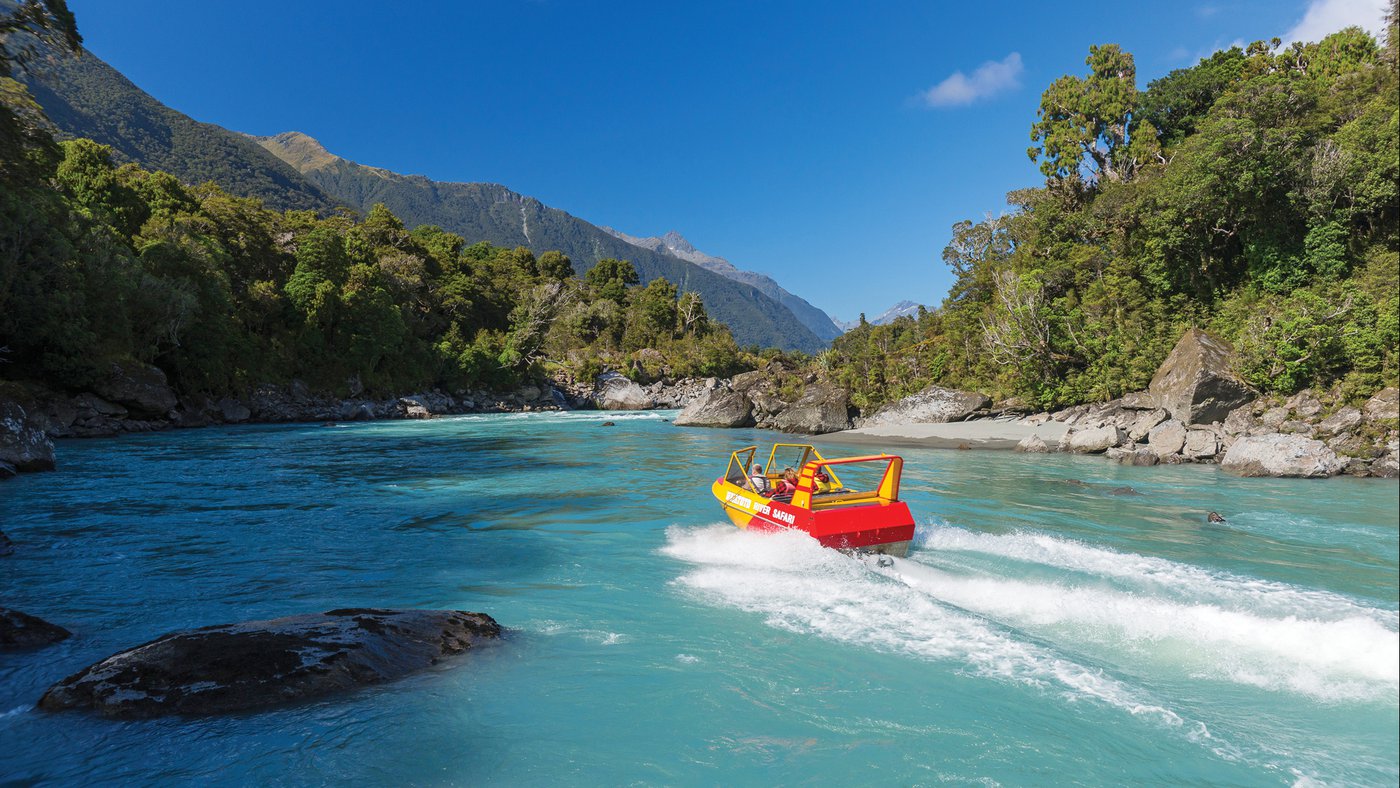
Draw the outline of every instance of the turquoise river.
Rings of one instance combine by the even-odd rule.
[[[0,524],[17,546],[0,564],[0,603],[71,628],[75,637],[43,650],[0,654],[0,784],[745,785],[765,784],[1395,785],[1400,778],[1397,484],[1381,480],[1244,480],[1207,466],[1129,468],[1094,458],[907,449],[903,493],[919,521],[915,550],[889,568],[872,567],[795,534],[749,535],[724,521],[707,488],[734,447],[781,438],[773,433],[676,428],[660,413],[474,415],[419,422],[214,428],[60,443],[61,470],[0,483]],[[32,708],[48,685],[108,655],[181,628],[356,606],[452,608],[488,612],[509,630],[503,641],[391,684],[260,713],[126,722]],[[1210,509],[1229,522],[1207,525]]]

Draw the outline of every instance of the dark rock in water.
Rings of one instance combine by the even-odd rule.
[[[600,426],[606,427],[610,427],[615,426],[615,422],[611,421],[603,421]]]
[[[178,398],[169,385],[165,373],[156,367],[132,361],[111,363],[105,376],[92,388],[96,393],[107,400],[126,407],[136,417],[163,418],[178,406]]]
[[[0,459],[0,480],[12,478],[18,474],[18,470],[11,464]]]
[[[446,656],[464,652],[483,639],[500,637],[500,626],[487,614],[432,610],[339,609],[323,613],[215,626],[172,634],[112,656],[52,686],[38,702],[42,709],[90,708],[105,716],[133,718],[173,714],[201,715],[236,711],[289,702],[393,679],[430,666]]]
[[[24,613],[6,608],[0,607],[0,651],[7,651],[40,647],[59,642],[71,636],[68,630]]]
[[[1214,511],[1210,511],[1207,516],[1207,522],[1212,523],[1225,523],[1226,519],[1221,515]]]
[[[1186,425],[1205,424],[1225,419],[1232,410],[1255,399],[1256,393],[1232,371],[1234,352],[1228,343],[1192,327],[1182,337],[1155,374],[1149,386],[1149,390],[1157,405],[1164,408],[1177,420]]]
[[[3,531],[0,531],[0,556],[4,556],[12,554],[14,550],[13,543]]]
[[[29,472],[53,470],[55,466],[54,446],[46,431],[46,417],[39,413],[29,413],[15,401],[0,401],[0,463],[5,463],[20,472]],[[4,477],[4,472],[0,470],[0,478]]]
[[[1108,490],[1107,493],[1111,495],[1126,496],[1140,496],[1143,494],[1129,486],[1120,486]]]

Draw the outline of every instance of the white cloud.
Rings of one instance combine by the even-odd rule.
[[[1316,42],[1330,34],[1350,26],[1361,27],[1379,39],[1384,31],[1385,0],[1312,0],[1302,18],[1281,38],[1285,44],[1297,41]]]
[[[987,61],[976,68],[970,76],[959,70],[926,91],[919,94],[919,102],[931,107],[941,107],[965,105],[1020,86],[1019,78],[1024,69],[1019,52],[1013,52],[1000,61]]]

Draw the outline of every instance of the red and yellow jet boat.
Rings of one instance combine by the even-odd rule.
[[[756,445],[732,452],[726,474],[713,482],[712,491],[727,515],[740,528],[760,530],[794,529],[806,532],[824,546],[855,552],[884,554],[902,557],[907,553],[916,526],[908,506],[898,499],[903,458],[886,454],[829,459],[822,457],[813,446],[804,444],[774,444],[766,465],[755,466]],[[788,494],[775,491],[787,468],[797,471],[796,490]]]

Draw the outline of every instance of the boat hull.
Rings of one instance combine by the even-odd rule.
[[[880,554],[902,557],[906,555],[913,538],[914,522],[908,507],[901,502],[858,505],[847,507],[811,510],[794,507],[786,503],[758,496],[722,479],[717,479],[711,488],[729,519],[739,528],[763,531],[799,530],[809,534],[824,546],[848,552]]]

